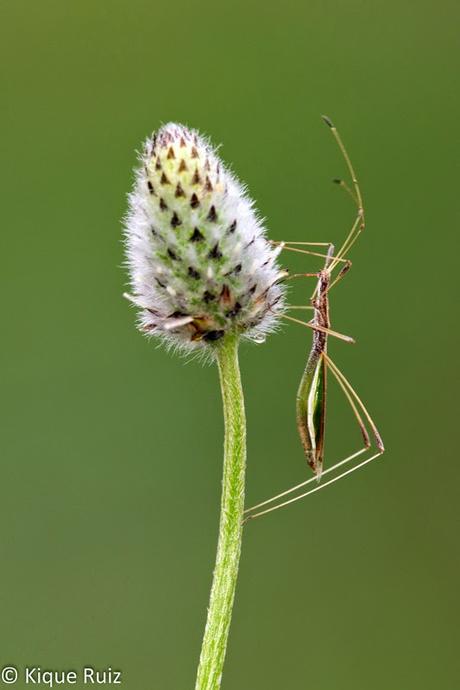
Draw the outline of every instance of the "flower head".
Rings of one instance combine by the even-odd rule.
[[[284,274],[275,262],[279,251],[267,241],[264,229],[243,187],[224,166],[209,143],[196,132],[181,125],[171,123],[164,126],[146,141],[134,188],[129,198],[130,207],[125,230],[127,256],[133,295],[126,295],[140,309],[139,326],[142,331],[186,348],[211,345],[230,331],[254,340],[261,340],[274,325],[283,305],[283,291],[279,283]]]

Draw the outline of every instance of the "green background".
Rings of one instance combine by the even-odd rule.
[[[369,227],[352,252],[353,270],[334,292],[331,307],[334,328],[356,336],[357,346],[332,341],[331,354],[359,391],[378,422],[388,451],[381,461],[303,502],[248,525],[223,686],[226,690],[308,689],[323,690],[453,690],[458,687],[458,420],[458,389],[455,385],[459,328],[454,297],[458,282],[458,23],[458,3],[418,1],[205,2],[3,1],[0,38],[2,166],[1,341],[0,663],[69,670],[86,664],[123,669],[126,690],[193,688],[216,544],[222,448],[222,422],[216,370],[166,354],[134,330],[134,312],[121,297],[126,277],[122,266],[121,223],[140,141],[163,121],[180,120],[209,134],[250,190],[274,238],[340,242],[353,218],[352,205],[329,180],[344,173],[343,163],[319,115],[325,112],[337,122],[361,177]],[[308,477],[294,422],[294,394],[312,334],[289,324],[262,345],[245,345],[241,352],[249,428],[248,504]],[[327,452],[329,465],[358,447],[361,439],[342,395],[331,383]],[[304,270],[315,270],[319,264],[307,257]]]

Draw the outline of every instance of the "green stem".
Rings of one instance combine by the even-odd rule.
[[[232,613],[241,550],[246,458],[246,427],[243,395],[238,360],[238,336],[230,335],[216,348],[222,396],[225,428],[224,463],[218,546],[206,626],[203,640],[195,690],[217,690],[220,686]]]

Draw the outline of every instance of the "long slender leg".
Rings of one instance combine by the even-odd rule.
[[[289,280],[302,277],[314,277],[318,278],[320,273],[316,272],[312,273],[308,272],[310,273],[303,273],[287,274],[284,278],[286,281]]]
[[[287,310],[291,309],[294,310],[314,310],[315,308],[314,306],[310,305],[287,305],[286,308]]]
[[[320,274],[317,272],[312,273],[308,272],[310,273],[302,273],[288,274],[285,278],[286,281],[305,277],[314,277],[319,278]],[[314,299],[315,299],[317,291],[317,284],[315,288],[310,298],[312,303]],[[328,255],[326,255],[326,260],[328,257]],[[332,247],[332,245],[328,246]]]
[[[317,477],[314,476],[288,489],[245,510],[245,514],[251,513],[255,510],[269,504],[306,486],[313,482],[317,482]],[[331,467],[326,469],[322,473],[322,478],[344,465],[350,462],[357,457],[363,454],[368,448],[364,447],[343,459]]]
[[[368,422],[373,434],[378,449],[382,452],[384,451],[384,445],[380,434],[374,422],[361,399],[343,374],[326,353],[323,354],[331,369],[338,379],[340,379],[353,397],[362,411]]]
[[[245,518],[245,522],[250,519],[256,518],[293,503],[304,498],[309,495],[321,490],[370,463],[370,462],[382,455],[382,451],[374,454],[369,458],[361,462],[328,481],[300,495],[267,509],[254,514],[252,513]],[[362,449],[362,452],[367,449]]]
[[[343,279],[343,278],[348,272],[351,268],[352,266],[352,262],[347,260],[345,265],[342,268],[336,277],[330,285],[329,284],[328,292],[339,282]]]
[[[329,366],[329,368],[336,379],[352,409],[356,419],[364,440],[365,448],[368,449],[371,445],[369,435],[361,416],[356,406],[353,398],[345,385],[338,375],[331,363],[330,359],[325,353],[323,354]]]
[[[330,242],[318,242],[296,241],[281,241],[271,240],[270,242],[274,244],[285,244],[296,245],[315,246],[319,246],[330,247],[332,243]]]
[[[303,321],[287,315],[288,314],[281,314],[282,318],[291,321],[309,328],[313,330],[320,331],[349,343],[355,344],[355,342],[353,338],[340,333],[328,328],[323,327],[319,325]]]
[[[337,262],[346,262],[346,259],[341,258],[338,256],[330,256],[326,254],[314,251],[309,250],[301,249],[296,246],[288,246],[291,245],[309,245],[312,243],[300,242],[278,242],[272,241],[270,243],[278,246],[282,246],[282,251],[289,251],[322,258],[329,258],[333,259],[335,258]],[[315,245],[319,245],[324,246],[320,243],[315,243]],[[329,244],[323,243],[327,246]]]
[[[332,479],[300,495],[264,510],[260,512],[254,513],[254,511],[280,499],[315,481],[317,477],[313,477],[301,483],[246,510],[244,514],[248,514],[247,519],[252,519],[290,504],[335,482],[339,479],[364,466],[384,452],[383,444],[374,423],[359,397],[349,383],[345,384],[343,380],[345,378],[327,355],[323,352],[323,356],[345,395],[351,407],[363,437],[364,443],[364,447],[327,469],[323,473],[323,477],[343,465],[351,461],[365,452],[370,448],[370,438],[360,413],[355,402],[360,407],[371,427],[377,444],[378,452],[352,468],[338,475]]]
[[[289,246],[288,243],[283,243],[283,251],[289,251],[306,255],[319,257],[324,258],[326,258],[326,254],[313,251],[307,250],[292,246]]]

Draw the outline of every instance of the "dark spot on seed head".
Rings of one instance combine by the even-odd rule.
[[[198,169],[196,169],[194,175],[192,179],[192,184],[199,184],[201,183],[201,179],[198,172]]]
[[[175,159],[175,155],[173,147],[171,146],[168,151],[167,158],[168,159]]]
[[[184,137],[181,137],[180,142],[180,147],[185,147],[186,145],[186,143]]]
[[[160,287],[164,288],[166,287],[159,279],[155,277],[155,279],[157,283]]]
[[[153,315],[156,316],[160,316],[160,313],[157,311],[151,308],[147,308],[147,311]]]
[[[237,265],[236,265],[232,272],[235,274],[236,274],[240,273],[242,268],[242,264],[241,263]]]
[[[153,185],[151,181],[149,179],[147,182],[148,189],[150,194],[154,195],[155,193]]]
[[[207,216],[207,220],[211,222],[216,222],[217,220],[217,213],[214,205],[212,205],[209,210],[209,212]]]
[[[210,166],[209,159],[206,159],[205,164],[205,170],[210,171],[211,167]]]
[[[238,314],[241,310],[241,304],[238,302],[236,302],[234,306],[231,310],[227,312],[227,316],[232,317],[234,317],[238,315]]]
[[[200,204],[199,200],[196,194],[194,193],[193,192],[190,202],[190,206],[193,208],[197,208]]]
[[[194,145],[191,150],[191,157],[194,158],[199,158],[199,155]]]
[[[257,284],[253,285],[249,290],[249,294],[254,294],[257,288]]]
[[[266,297],[272,286],[268,286],[261,295],[258,296],[257,301],[261,301]]]
[[[165,147],[168,142],[172,141],[172,137],[171,133],[167,130],[162,130],[159,137],[159,144],[163,147]]]
[[[168,207],[163,198],[160,198],[159,205],[161,210],[164,211],[168,209]]]
[[[170,184],[170,182],[165,173],[163,171],[160,182],[164,185],[165,184]]]
[[[171,219],[171,225],[174,229],[182,224],[182,222],[175,211]]]
[[[200,278],[200,274],[196,269],[191,266],[188,269],[188,275],[193,278],[195,279],[199,279]]]
[[[159,158],[157,158],[155,166],[156,171],[157,170],[161,170],[162,168],[161,163]]]
[[[187,170],[187,168],[186,163],[184,159],[182,159],[178,169],[178,172],[182,172]]]
[[[207,290],[206,290],[203,295],[203,299],[205,303],[208,303],[214,300],[215,298],[215,297],[212,293]]]
[[[223,302],[228,304],[231,300],[231,296],[229,287],[225,284],[224,284],[221,291],[219,299]]]
[[[178,257],[172,249],[168,248],[167,251],[169,257],[173,260],[178,260]]]
[[[220,250],[219,251],[219,246],[217,242],[212,249],[210,251],[208,255],[208,258],[213,259],[218,259],[222,258],[222,254]]]
[[[203,234],[199,231],[199,229],[195,227],[190,239],[191,242],[198,242],[203,240],[204,238]]]
[[[228,232],[229,234],[234,233],[237,226],[237,220],[235,219],[231,224],[228,229]]]
[[[211,182],[208,176],[206,176],[206,180],[205,185],[204,187],[206,191],[211,192],[213,191],[213,187]]]
[[[185,197],[185,193],[180,183],[178,183],[175,192],[175,197]]]
[[[224,336],[225,332],[222,330],[213,330],[215,331],[210,331],[203,336],[203,339],[208,342],[212,342],[216,341],[220,339]]]

